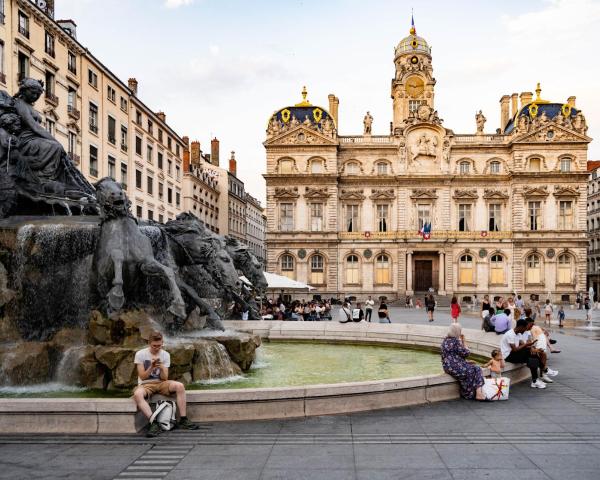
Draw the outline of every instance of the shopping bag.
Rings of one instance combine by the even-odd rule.
[[[500,378],[486,378],[485,383],[482,389],[486,400],[492,401],[501,400],[508,400],[509,397],[510,379],[506,377],[502,377]]]

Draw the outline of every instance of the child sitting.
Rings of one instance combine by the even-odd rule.
[[[495,348],[491,353],[491,359],[482,367],[486,368],[489,367],[490,369],[491,378],[502,378],[502,369],[506,366],[500,350]]]

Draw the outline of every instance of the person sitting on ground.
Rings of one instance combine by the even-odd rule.
[[[163,334],[155,331],[150,334],[148,347],[136,352],[134,359],[138,374],[138,386],[134,391],[133,398],[139,410],[149,419],[152,415],[152,410],[147,400],[151,395],[158,393],[165,396],[176,395],[176,403],[180,416],[177,427],[182,429],[193,430],[198,429],[198,425],[190,421],[186,415],[186,394],[184,385],[176,381],[168,380],[170,361],[170,354],[163,349]],[[163,432],[156,421],[151,424],[147,433],[147,437],[154,437]]]
[[[490,321],[494,326],[494,330],[497,335],[501,335],[507,332],[511,328],[510,313],[511,313],[509,309],[504,309],[506,310],[498,312],[491,317]]]
[[[559,326],[559,328],[563,328],[564,326],[565,314],[564,307],[561,305],[559,308],[557,316],[558,316]]]
[[[461,325],[457,323],[451,324],[446,337],[441,344],[441,350],[442,364],[444,372],[456,378],[460,383],[460,392],[462,397],[468,399],[484,400],[485,397],[482,390],[484,384],[484,380],[481,368],[470,361],[466,360],[470,353],[469,349],[466,347]]]
[[[389,311],[387,306],[382,299],[378,308],[378,313],[379,323],[391,323],[391,321],[389,317]]]
[[[458,319],[460,315],[461,311],[461,307],[456,296],[453,296],[451,302],[451,313],[452,323],[458,323]]]
[[[500,348],[503,359],[507,362],[518,364],[526,363],[530,370],[532,380],[531,387],[542,389],[546,388],[546,384],[538,378],[538,373],[540,365],[539,359],[536,353],[531,351],[532,346],[535,344],[535,340],[523,340],[523,335],[527,330],[528,323],[527,320],[519,319],[516,323],[515,328],[508,331],[501,337]]]
[[[344,302],[339,310],[338,315],[338,321],[341,323],[347,323],[351,321],[352,321],[351,310],[347,302]]]
[[[491,378],[502,378],[502,369],[506,366],[500,350],[495,348],[491,353],[491,359],[482,367],[485,368],[490,367],[490,374]]]
[[[352,310],[352,320],[357,323],[362,321],[364,317],[364,313],[361,307],[361,303],[357,303],[356,307]]]

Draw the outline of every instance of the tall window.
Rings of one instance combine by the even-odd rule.
[[[45,78],[45,88],[46,98],[50,99],[51,100],[56,101],[58,100],[56,96],[55,95],[55,78],[54,74],[48,71],[46,71]]]
[[[151,145],[147,145],[147,160],[149,163],[153,163],[153,148]]]
[[[114,117],[108,116],[108,142],[114,145],[116,144],[116,121]]]
[[[489,231],[500,231],[502,227],[501,226],[501,204],[489,204],[488,209],[488,227]]]
[[[319,285],[324,284],[324,258],[320,255],[312,255],[310,263],[311,268],[310,283],[314,285]]]
[[[69,156],[73,159],[74,155],[75,155],[77,142],[77,136],[75,132],[69,131],[68,134],[68,152]]]
[[[149,118],[147,121],[147,130],[150,135],[154,134],[153,133],[153,123]]]
[[[533,158],[529,160],[529,171],[532,172],[540,172],[541,170],[541,159],[537,158]]]
[[[109,155],[108,158],[108,176],[112,178],[112,179],[116,181],[116,159],[113,157]]]
[[[490,283],[496,285],[505,283],[504,278],[504,260],[502,256],[498,254],[491,256],[490,263],[491,270],[490,273]]]
[[[160,151],[158,151],[157,154],[157,166],[159,169],[163,169],[163,153]]]
[[[490,173],[493,174],[499,174],[501,169],[501,165],[500,162],[496,161],[492,161],[490,164]]]
[[[384,254],[381,254],[376,257],[375,264],[375,284],[387,284],[391,283],[391,268],[390,261],[388,256]]]
[[[292,231],[294,228],[293,203],[280,203],[280,231]]]
[[[121,96],[120,99],[120,108],[125,112],[127,112],[128,101],[127,100],[125,97]]]
[[[570,172],[571,170],[571,159],[566,158],[562,158],[560,162],[560,168],[561,172]]]
[[[567,230],[573,228],[573,201],[564,201],[560,200],[559,203],[559,217],[558,228],[562,230]]]
[[[311,173],[315,174],[316,173],[322,173],[323,171],[323,162],[320,160],[313,160],[310,165],[311,167]]]
[[[158,182],[158,196],[159,200],[163,200],[164,194],[164,185],[162,182]]]
[[[122,188],[127,189],[128,179],[128,167],[126,163],[121,163],[121,183],[122,183],[124,187]]]
[[[345,214],[346,225],[346,232],[357,232],[359,229],[359,205],[345,205],[346,215]]]
[[[136,136],[135,143],[135,151],[137,155],[142,156],[142,138],[138,136]]]
[[[537,255],[533,255],[528,256],[526,260],[526,279],[527,283],[532,284],[537,284],[541,283],[541,263],[540,259]]]
[[[54,136],[55,134],[55,123],[54,121],[47,118],[46,121],[46,129],[50,134]]]
[[[128,148],[128,130],[126,126],[122,125],[121,126],[121,139],[120,137],[121,149],[125,152],[127,152]]]
[[[0,24],[4,24],[5,22],[5,11],[4,0],[0,0]]]
[[[541,201],[529,201],[528,204],[529,229],[529,230],[534,231],[541,229]]]
[[[96,146],[90,145],[89,148],[89,172],[91,176],[96,177],[98,176],[98,150]]]
[[[423,226],[427,223],[431,223],[431,206],[428,204],[418,204],[417,207],[417,225],[419,232]]]
[[[19,52],[18,57],[18,76],[19,80],[21,80],[27,77],[29,77],[29,64],[30,66],[29,58],[28,56],[21,52]]]
[[[116,91],[112,86],[108,85],[107,86],[107,99],[112,102],[115,103],[116,99]]]
[[[388,173],[388,166],[386,162],[380,162],[378,163],[377,164],[377,175],[387,175]]]
[[[67,109],[69,113],[73,113],[77,108],[77,101],[76,103],[77,95],[77,91],[73,88],[69,86],[68,90],[67,105]]]
[[[147,192],[149,195],[153,195],[153,177],[149,175],[147,177]]]
[[[28,38],[29,38],[29,17],[26,16],[23,12],[19,11],[18,14],[18,29],[19,33]]]
[[[295,275],[294,270],[294,259],[292,255],[288,254],[283,254],[280,260],[281,272],[283,276],[294,279]]]
[[[70,51],[68,53],[68,69],[71,73],[76,74],[77,74],[77,58],[75,54]]]
[[[89,130],[95,133],[98,133],[98,107],[94,104],[90,102],[89,107]]]
[[[141,190],[142,188],[142,173],[141,171],[136,169],[136,174],[135,178],[136,188]]]
[[[462,284],[473,284],[474,278],[474,266],[473,257],[470,255],[461,255],[459,263],[459,282]]]
[[[458,223],[459,231],[470,231],[471,215],[471,204],[458,204],[459,212],[459,219]]]
[[[2,83],[6,83],[4,64],[5,64],[4,60],[5,54],[5,47],[4,42],[0,40],[0,80]]]
[[[55,40],[53,35],[46,31],[45,34],[45,53],[52,57],[55,57]]]
[[[572,273],[571,256],[567,254],[561,254],[558,259],[558,284],[568,284],[572,283]]]
[[[377,217],[377,224],[378,232],[388,232],[389,205],[376,205]]]
[[[464,162],[460,162],[459,167],[460,174],[467,175],[465,174],[469,174],[470,170],[470,163],[466,161],[462,161]]]
[[[310,203],[310,227],[311,231],[323,231],[323,203]]]
[[[287,160],[281,160],[279,163],[279,173],[284,174],[291,174],[293,170],[293,161],[291,160],[285,159]]]
[[[97,89],[98,83],[98,77],[96,73],[91,69],[88,69],[88,83],[92,86]]]
[[[359,284],[359,261],[357,255],[349,255],[346,260],[346,284]]]

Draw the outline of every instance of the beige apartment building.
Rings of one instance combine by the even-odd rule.
[[[251,251],[263,265],[266,265],[265,236],[266,232],[266,216],[263,208],[259,200],[246,192],[245,194],[246,206],[246,243]]]
[[[573,96],[559,103],[542,99],[539,84],[535,96],[530,92],[502,96],[500,103],[501,128],[495,132],[486,132],[484,112],[476,113],[471,132],[456,133],[445,125],[435,109],[435,81],[430,46],[414,29],[395,48],[391,84],[391,125],[381,124],[366,111],[362,135],[342,135],[338,117],[339,99],[330,94],[328,108],[310,104],[305,95],[300,103],[277,109],[268,120],[266,154],[268,271],[283,274],[314,286],[324,296],[385,296],[391,299],[423,293],[432,287],[438,295],[455,294],[467,301],[484,294],[505,295],[516,293],[573,302],[575,293],[586,288],[586,254],[587,150],[589,141],[585,119]]]
[[[587,165],[588,177],[587,221],[588,243],[587,274],[587,288],[592,287],[595,293],[597,298],[600,290],[600,193],[600,161],[589,161]]]
[[[45,126],[62,144],[74,162],[92,183],[105,176],[110,176],[124,183],[131,201],[133,213],[140,218],[164,221],[173,218],[183,210],[183,151],[187,148],[182,138],[167,125],[165,113],[153,111],[138,97],[138,82],[132,78],[126,83],[117,78],[106,66],[76,40],[76,23],[71,20],[54,20],[53,1],[1,0],[0,49],[0,88],[6,89],[10,95],[17,93],[19,78],[28,77],[44,80],[46,94],[34,105],[42,115]]]

